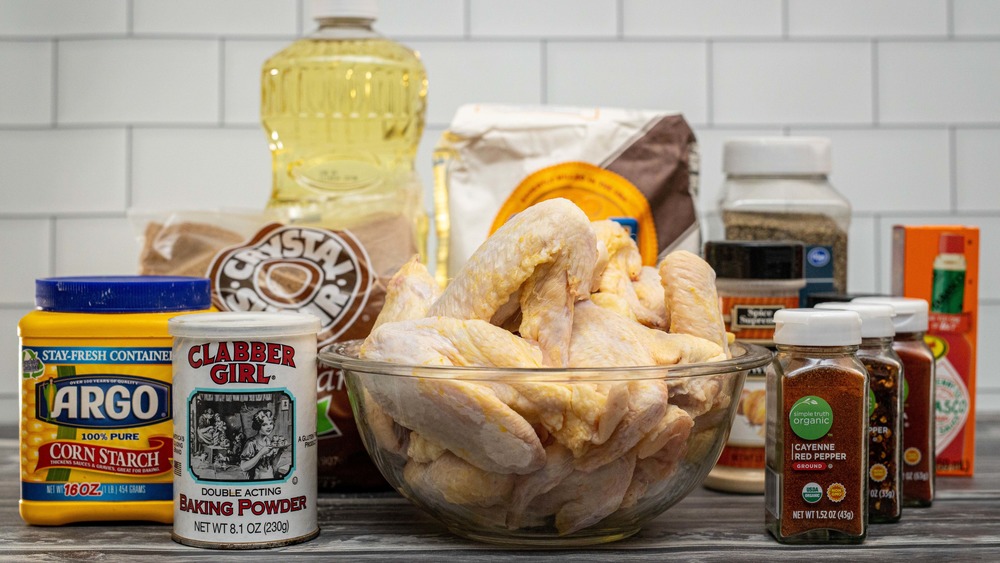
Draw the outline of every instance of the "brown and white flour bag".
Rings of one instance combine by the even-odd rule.
[[[134,224],[143,225],[139,272],[148,275],[190,275],[210,278],[214,306],[222,311],[306,312],[320,319],[318,342],[320,348],[336,342],[367,337],[383,306],[387,280],[418,251],[410,224],[399,216],[367,217],[346,229],[331,229],[311,223],[290,223],[276,213],[200,212],[178,212],[153,216],[131,213]],[[317,418],[319,488],[328,491],[380,490],[389,488],[368,456],[358,434],[344,382],[338,370],[319,365],[317,384],[318,405]]]
[[[435,200],[438,243],[438,280],[442,282],[457,271],[480,244],[510,216],[538,202],[562,196],[573,201],[593,220],[613,218],[630,229],[640,248],[645,265],[654,265],[663,254],[680,248],[700,254],[700,235],[696,207],[698,160],[695,135],[680,113],[600,108],[522,107],[478,104],[461,106],[435,148]]]

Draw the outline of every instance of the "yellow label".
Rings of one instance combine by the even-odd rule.
[[[538,170],[524,179],[513,191],[501,207],[494,220],[490,230],[491,235],[513,215],[539,202],[556,198],[568,198],[582,209],[591,220],[622,218],[634,219],[637,224],[637,242],[644,265],[656,265],[658,246],[656,230],[648,200],[636,186],[620,175],[585,162],[566,162]]]
[[[846,487],[840,483],[834,483],[829,485],[827,489],[827,496],[831,501],[836,502],[840,502],[846,498],[847,492]]]
[[[883,482],[888,475],[888,472],[886,466],[882,464],[875,464],[870,467],[869,471],[869,475],[871,479],[877,482]]]
[[[172,516],[173,438],[171,339],[165,330],[168,318],[184,313],[102,314],[57,313],[36,310],[19,323],[21,338],[19,366],[21,421],[21,514],[27,522],[39,524],[61,524],[70,522],[131,519],[169,522]]]

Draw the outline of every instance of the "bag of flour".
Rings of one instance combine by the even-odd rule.
[[[478,246],[509,217],[540,201],[560,197],[572,200],[594,220],[614,218],[631,230],[647,265],[656,264],[658,257],[678,248],[700,253],[699,225],[695,207],[698,165],[697,148],[694,134],[680,113],[600,108],[521,107],[476,104],[461,106],[434,151],[435,219],[438,241],[436,272],[440,283],[456,273]]]

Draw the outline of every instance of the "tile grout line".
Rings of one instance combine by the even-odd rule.
[[[875,242],[873,250],[873,264],[875,287],[876,293],[885,293],[881,286],[882,284],[882,277],[881,272],[882,268],[881,253],[881,242],[880,238],[881,228],[881,214],[876,213],[873,217],[873,227],[872,240]]]
[[[711,39],[705,42],[706,58],[706,120],[709,125],[714,125],[714,102],[715,98],[714,93],[714,43]]]
[[[878,40],[872,40],[871,45],[871,57],[872,73],[871,77],[872,83],[872,123],[877,126],[880,122],[879,101],[879,67],[878,62],[879,48],[879,44]]]
[[[948,138],[949,152],[948,156],[949,164],[949,194],[950,212],[954,213],[958,211],[958,188],[957,161],[958,157],[957,152],[957,129],[954,125],[948,128]]]
[[[304,33],[304,0],[298,0],[296,4],[296,34],[301,37]]]
[[[400,34],[392,36],[395,40],[411,42],[418,41],[450,43],[504,43],[531,42],[545,39],[569,43],[625,43],[682,44],[702,43],[707,40],[730,44],[748,43],[833,44],[865,44],[876,39],[881,43],[920,43],[939,44],[1000,43],[1000,34],[965,35],[950,37],[943,35],[883,36],[855,36],[851,35],[807,36],[758,35],[732,36],[711,35],[681,36],[632,35],[620,37],[605,35],[550,36],[546,35],[506,36],[471,36],[471,20],[468,24],[470,31],[462,36],[446,35],[418,35]],[[202,41],[224,39],[232,41],[286,41],[298,38],[296,34],[230,33],[190,33],[164,32],[160,33],[127,34],[123,33],[63,34],[55,38],[64,41],[110,41],[128,39],[139,41]],[[54,40],[54,36],[0,36],[0,42],[42,42]]]
[[[56,241],[57,235],[57,227],[56,222],[59,220],[57,216],[53,215],[49,217],[48,225],[49,229],[49,251],[48,276],[54,276],[56,271],[57,255],[58,250]]]
[[[789,39],[789,31],[790,27],[789,20],[789,15],[790,11],[789,0],[782,0],[782,25],[781,38],[786,40]]]
[[[52,44],[52,48],[51,93],[52,97],[51,104],[51,127],[57,127],[58,121],[58,99],[59,57],[60,39],[53,39]]]
[[[464,9],[463,20],[463,39],[467,40],[471,38],[471,0],[463,0]]]
[[[624,0],[616,0],[616,35],[618,39],[624,39],[624,12],[625,14]]]
[[[946,34],[949,39],[953,39],[955,35],[954,22],[954,0],[946,0]]]
[[[219,63],[218,76],[219,98],[219,118],[218,122],[220,127],[225,126],[225,98],[226,92],[225,69],[226,59],[225,55],[226,45],[226,39],[222,38],[219,42]]]
[[[540,52],[540,100],[543,105],[548,103],[548,97],[547,92],[548,86],[548,82],[547,78],[548,74],[548,43],[545,39],[539,42]]]
[[[134,35],[134,0],[128,0],[126,3],[126,35],[130,37]]]
[[[132,205],[134,199],[133,172],[133,146],[134,134],[132,125],[128,125],[125,129],[125,209],[128,210]]]

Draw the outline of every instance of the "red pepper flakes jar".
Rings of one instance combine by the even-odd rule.
[[[856,312],[812,309],[784,309],[775,313],[775,342],[777,353],[767,373],[767,416],[765,514],[765,527],[779,542],[792,544],[815,543],[862,543],[867,535],[868,511],[868,374],[856,354],[861,343],[861,318]]]
[[[862,318],[862,343],[859,349],[858,356],[868,372],[870,384],[869,403],[869,522],[874,523],[888,523],[900,521],[902,512],[902,433],[903,393],[902,362],[892,347],[895,330],[892,320],[895,310],[889,305],[869,303],[828,303],[819,303],[818,308],[856,311]]]

